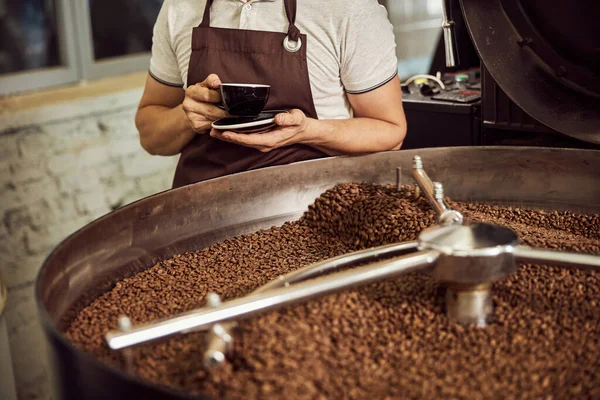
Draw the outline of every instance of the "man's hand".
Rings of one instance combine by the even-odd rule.
[[[239,134],[228,131],[221,131],[213,129],[210,133],[212,137],[225,141],[257,149],[262,152],[267,152],[285,146],[301,142],[304,135],[307,131],[311,120],[301,110],[295,109],[287,113],[280,113],[275,116],[275,122],[278,127],[271,131],[260,134]]]
[[[200,134],[209,132],[211,129],[211,122],[227,116],[227,112],[215,105],[221,102],[221,97],[218,89],[221,83],[219,77],[215,74],[211,74],[202,82],[188,87],[185,92],[185,98],[182,105],[184,111],[190,125],[195,132]]]
[[[296,144],[305,144],[332,156],[341,155],[356,155],[400,149],[406,134],[406,121],[402,104],[402,93],[398,75],[377,89],[361,94],[347,94],[354,113],[353,119],[326,120],[307,118],[302,111],[296,109],[287,114],[278,114],[275,118],[277,128],[269,132],[258,134],[240,134],[211,130],[211,136],[221,140],[267,152],[285,146]]]

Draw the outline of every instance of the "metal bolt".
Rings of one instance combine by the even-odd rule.
[[[217,307],[221,304],[221,300],[219,295],[218,294],[213,292],[209,292],[206,297],[206,305],[209,307],[213,308]]]
[[[439,222],[442,226],[443,225],[462,224],[464,219],[461,213],[455,210],[447,210],[442,213],[439,218]]]
[[[522,47],[525,46],[530,46],[533,42],[534,41],[530,38],[526,37],[522,39],[520,39],[517,41],[518,45]]]
[[[125,348],[120,351],[125,365],[125,370],[131,374],[133,370],[133,348]],[[123,332],[129,331],[132,327],[132,323],[129,317],[125,316],[121,316],[118,320],[118,328]]]
[[[204,365],[208,368],[214,368],[218,367],[224,363],[226,358],[224,353],[221,351],[209,351],[205,353],[204,358]]]
[[[232,341],[232,338],[222,325],[216,323],[211,329],[208,334],[208,348],[204,354],[204,365],[208,368],[215,368],[223,364],[226,359],[227,344]],[[209,292],[206,297],[206,307],[215,308],[221,306],[221,298],[217,293]]]
[[[204,354],[203,360],[206,367],[211,368],[215,368],[223,364],[226,360],[226,354],[233,342],[233,338],[227,328],[220,324],[214,324],[208,334],[208,347]]]
[[[402,185],[402,169],[401,167],[397,167],[396,170],[396,186],[399,191]]]
[[[444,192],[442,184],[439,182],[434,182],[434,196],[437,201],[441,203],[442,201],[443,203],[444,193]]]
[[[416,169],[422,169],[423,167],[423,165],[421,157],[417,155],[416,154],[413,158],[413,168]]]
[[[118,326],[120,330],[125,332],[130,330],[132,326],[132,323],[129,317],[125,316],[123,316],[118,319]]]

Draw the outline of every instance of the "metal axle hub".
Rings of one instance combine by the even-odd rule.
[[[452,320],[464,325],[474,324],[481,327],[485,326],[488,318],[492,312],[491,285],[494,281],[501,279],[516,271],[517,267],[513,251],[518,244],[518,237],[511,229],[489,224],[478,223],[467,225],[459,225],[437,226],[425,230],[420,234],[418,249],[423,250],[431,250],[438,251],[440,255],[429,273],[436,279],[447,286],[446,306],[448,317]]]

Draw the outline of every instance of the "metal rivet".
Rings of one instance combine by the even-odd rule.
[[[294,48],[291,44],[290,40],[288,36],[286,36],[283,43],[284,44],[284,48],[289,52],[297,52],[302,46],[302,41],[299,37]]]
[[[216,293],[212,292],[209,292],[206,297],[206,305],[211,308],[215,308],[219,306],[220,306],[221,302],[220,296]]]
[[[413,158],[413,168],[416,169],[422,169],[423,167],[423,165],[421,157],[417,155],[416,154]]]
[[[441,203],[442,201],[443,203],[444,196],[443,185],[439,182],[434,182],[434,196],[437,201]]]
[[[126,316],[121,316],[120,318],[119,316],[118,323],[119,329],[124,332],[129,331],[132,327],[132,323],[130,319]]]

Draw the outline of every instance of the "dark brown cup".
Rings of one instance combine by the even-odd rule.
[[[267,104],[270,92],[270,86],[261,84],[246,84],[224,83],[220,85],[222,102],[221,106],[232,116],[255,116],[261,113]]]

